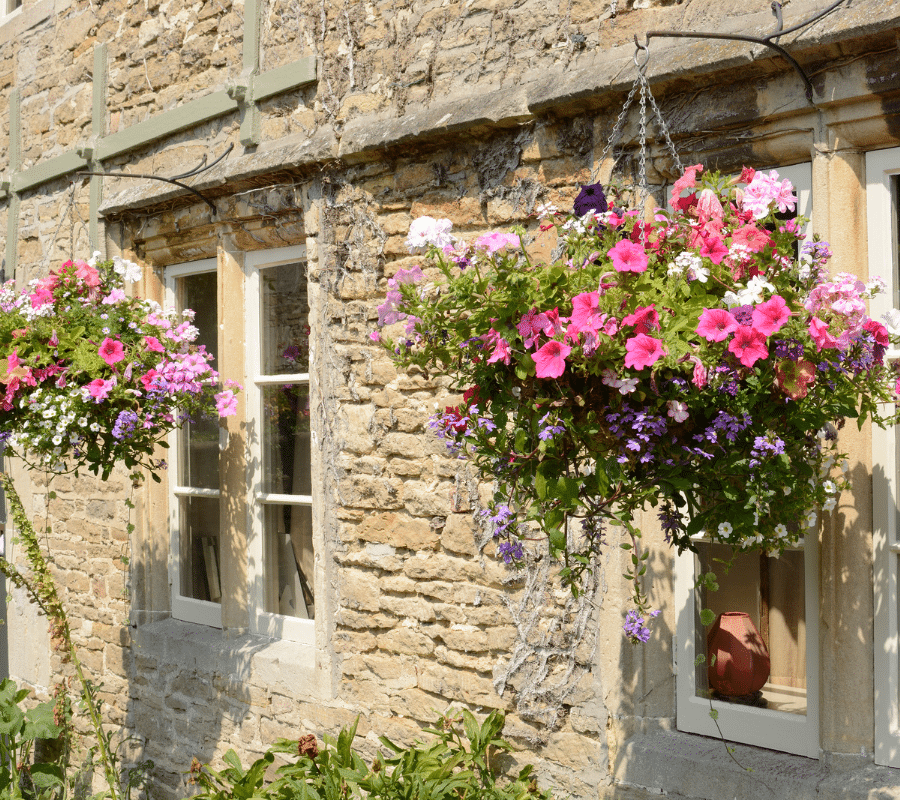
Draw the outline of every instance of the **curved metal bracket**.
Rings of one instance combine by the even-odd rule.
[[[190,171],[169,178],[141,173],[105,172],[81,171],[77,172],[76,176],[122,177],[126,178],[149,179],[170,183],[184,189],[193,194],[209,206],[214,217],[216,213],[216,207],[211,201],[194,188],[181,182],[181,180],[201,173],[213,167],[223,160],[234,149],[234,143],[231,143],[221,156],[206,166],[206,156],[204,156],[199,165]]]
[[[803,81],[805,88],[805,95],[808,101],[813,104],[813,87],[808,76],[800,65],[783,47],[772,40],[807,26],[818,20],[838,7],[845,0],[836,0],[830,6],[804,21],[787,29],[783,29],[781,2],[772,2],[772,10],[777,19],[777,23],[775,31],[764,37],[760,37],[738,34],[726,34],[703,32],[687,32],[654,30],[646,32],[646,40],[648,44],[651,37],[701,38],[743,41],[766,46],[774,50],[786,60],[794,69]],[[635,36],[635,41],[639,48],[646,50],[646,46],[639,45]]]

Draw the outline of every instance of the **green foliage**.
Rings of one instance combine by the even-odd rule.
[[[20,707],[29,694],[28,689],[20,689],[10,678],[0,682],[0,800],[63,800],[66,796],[65,764],[66,749],[62,748],[56,761],[28,763],[37,740],[54,740],[64,734],[63,718],[58,721],[59,705],[57,701],[49,700],[26,711]]]
[[[233,749],[224,755],[225,768],[219,771],[195,761],[191,769],[191,781],[201,787],[191,800],[349,800],[502,800],[550,800],[550,792],[538,790],[529,765],[508,781],[497,781],[496,755],[512,748],[500,735],[506,719],[500,711],[493,711],[481,725],[469,711],[441,715],[435,727],[426,729],[435,739],[403,748],[382,735],[379,740],[388,754],[378,753],[370,767],[352,747],[358,724],[342,730],[336,739],[324,735],[324,748],[320,750],[305,737],[299,742],[299,757],[278,768],[272,780],[267,775],[277,755],[298,756],[298,741],[281,739],[245,771]]]

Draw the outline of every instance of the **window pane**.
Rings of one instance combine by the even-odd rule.
[[[260,271],[261,291],[262,361],[262,374],[270,375],[277,374],[306,373],[309,369],[309,312],[305,264],[300,262],[265,268]]]
[[[312,509],[308,506],[284,505],[264,505],[263,510],[264,517],[265,565],[264,569],[265,583],[266,611],[283,615],[310,619],[314,618],[313,576]]]
[[[726,575],[724,562],[731,558],[731,549],[724,545],[700,543],[696,569],[715,573],[719,589],[713,592],[698,591],[696,652],[705,654],[708,658],[706,639],[708,629],[701,624],[699,618],[700,608],[708,608],[717,615],[724,612],[744,612],[750,616],[769,652],[771,665],[769,678],[758,698],[724,698],[716,694],[715,698],[798,714],[806,714],[806,644],[804,551],[787,551],[777,558],[754,553],[737,555]],[[706,697],[708,691],[707,662],[696,669],[697,693]]]
[[[263,491],[270,493],[311,495],[309,386],[305,384],[287,384],[276,386],[266,386],[262,388],[264,426],[262,443],[263,449]]]
[[[196,488],[219,488],[218,460],[219,454],[219,428],[216,418],[193,420],[182,428],[179,434],[179,478],[181,485]],[[201,273],[178,278],[176,287],[179,309],[192,309],[195,313],[194,324],[200,333],[194,343],[203,346],[216,357],[218,336],[216,273]]]
[[[179,527],[181,547],[181,594],[186,597],[214,602],[221,602],[221,591],[219,561],[219,498],[181,497],[180,502],[180,516]]]

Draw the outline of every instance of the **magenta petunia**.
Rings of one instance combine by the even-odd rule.
[[[703,238],[703,243],[700,249],[699,254],[703,257],[708,258],[715,264],[719,265],[729,252],[722,239],[718,236],[708,235]]]
[[[570,347],[560,342],[553,340],[546,343],[531,356],[536,364],[536,376],[540,378],[558,378],[563,374],[566,365],[565,360],[571,351]]]
[[[655,306],[651,304],[650,306],[636,308],[634,312],[628,315],[622,319],[622,324],[633,326],[636,334],[647,334],[652,329],[660,329],[658,312],[655,310]]]
[[[839,349],[839,343],[828,331],[828,324],[824,322],[817,317],[812,317],[808,327],[809,332],[816,345],[818,351],[825,349]]]
[[[124,348],[121,342],[107,337],[101,344],[98,352],[105,362],[110,366],[124,359]]]
[[[165,352],[165,348],[155,336],[145,336],[144,339],[145,345],[148,351],[157,352]]]
[[[738,328],[738,323],[731,313],[724,309],[716,308],[712,309],[704,309],[699,318],[699,323],[695,330],[696,333],[709,341],[723,341]]]
[[[523,315],[517,326],[517,330],[522,337],[526,348],[529,348],[536,345],[539,335],[550,323],[550,321],[545,313],[538,312],[536,308],[533,308]]]
[[[648,264],[648,258],[647,254],[642,246],[628,240],[622,240],[607,252],[617,272],[631,272],[640,273],[646,271]]]
[[[750,368],[757,360],[769,357],[765,343],[766,337],[760,332],[749,326],[740,325],[734,333],[734,337],[729,344],[728,350],[736,356],[744,366]]]
[[[574,334],[586,330],[596,332],[602,323],[603,317],[599,310],[599,292],[585,292],[572,298],[573,310],[570,318],[572,324],[569,328],[569,333]]]
[[[752,327],[766,336],[770,336],[778,331],[790,319],[791,313],[786,301],[779,295],[773,295],[769,300],[756,306],[752,313]]]
[[[651,366],[666,354],[662,341],[643,334],[639,334],[627,340],[625,344],[627,353],[623,364],[627,367],[632,367],[638,370]]]

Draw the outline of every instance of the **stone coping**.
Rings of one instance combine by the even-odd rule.
[[[581,57],[578,68],[550,74],[545,69],[522,75],[514,86],[480,86],[478,93],[447,97],[426,105],[406,107],[403,116],[380,112],[351,119],[339,130],[320,128],[312,137],[268,142],[239,156],[233,156],[197,178],[192,186],[202,192],[281,168],[303,169],[338,158],[348,163],[372,159],[388,148],[417,143],[435,143],[466,133],[473,135],[530,121],[553,110],[571,113],[599,107],[628,90],[635,78],[633,42]],[[797,87],[790,107],[780,112],[801,113],[809,109],[800,79],[780,56],[766,47],[745,42],[654,38],[647,74],[653,85],[709,79],[716,73],[740,70],[744,80],[751,65],[756,74],[790,73]],[[795,56],[813,53],[838,43],[844,46],[851,40],[864,43],[873,36],[894,29],[900,20],[900,12],[895,3],[884,1],[839,8],[810,27],[782,37],[779,43]],[[173,186],[140,184],[106,199],[99,208],[102,215],[110,215],[184,196],[184,191]],[[764,36],[774,28],[772,14],[762,13],[723,19],[717,30]],[[808,17],[821,8],[820,2],[791,3],[790,22]]]
[[[674,731],[634,735],[615,755],[613,770],[614,782],[600,798],[627,798],[634,800],[661,796],[699,800],[770,800],[782,798],[796,800],[900,800],[900,770],[877,766],[863,756],[844,756],[824,754],[822,761],[729,742],[735,760],[729,754],[724,743],[717,739]],[[742,770],[734,760],[750,770]]]

